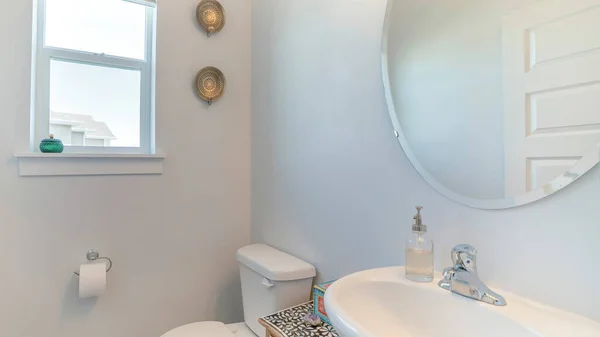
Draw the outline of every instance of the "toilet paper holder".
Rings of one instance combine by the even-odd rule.
[[[106,272],[108,273],[112,268],[113,264],[111,259],[107,257],[101,257],[98,251],[96,250],[89,250],[86,255],[87,260],[91,262],[97,261],[102,259],[108,261],[108,264]],[[79,272],[74,272],[75,275],[79,276]]]

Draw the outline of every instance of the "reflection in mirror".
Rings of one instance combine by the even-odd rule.
[[[401,136],[401,142],[414,165],[426,179],[453,195],[469,200],[513,200],[503,205],[510,207],[522,204],[514,200],[535,191],[547,195],[569,182],[591,168],[599,160],[600,122],[600,4],[599,0],[390,0],[386,22],[386,40],[384,44],[384,64],[386,68],[388,97],[393,121]],[[523,198],[529,202],[537,198]]]

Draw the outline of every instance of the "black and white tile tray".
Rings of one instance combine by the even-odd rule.
[[[339,336],[333,327],[327,323],[323,322],[322,326],[313,327],[305,323],[303,319],[306,314],[313,313],[313,301],[303,304],[263,317],[262,320],[279,332],[281,336],[288,337],[339,337]]]

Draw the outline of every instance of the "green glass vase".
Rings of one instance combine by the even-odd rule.
[[[48,139],[43,139],[40,143],[39,147],[41,152],[44,153],[62,153],[64,149],[63,142],[59,139],[55,139],[53,134],[51,134]]]

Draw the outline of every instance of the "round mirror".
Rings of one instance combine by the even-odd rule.
[[[532,202],[558,191],[581,176],[600,161],[600,9],[600,0],[389,0],[383,43],[383,72],[388,104],[396,135],[406,154],[419,173],[439,192],[456,201],[475,208],[496,209],[513,207]]]

